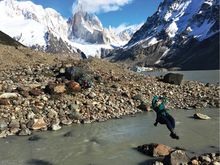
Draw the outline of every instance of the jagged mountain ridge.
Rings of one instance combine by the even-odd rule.
[[[27,1],[6,0],[2,0],[0,3],[0,18],[1,22],[0,30],[1,30],[26,46],[50,52],[64,52],[68,53],[75,52],[79,52],[83,51],[88,55],[96,55],[101,53],[101,48],[107,49],[111,49],[115,46],[120,46],[126,44],[131,37],[132,33],[128,35],[130,38],[124,38],[122,39],[113,31],[103,28],[101,23],[97,16],[78,9],[74,14],[69,20],[64,19],[60,14],[53,9],[49,8],[44,9],[42,6],[34,4],[33,2]]]
[[[104,29],[100,21],[95,15],[89,14],[86,12],[81,11],[77,11],[73,16],[74,17],[67,22],[70,24],[70,31],[69,38],[74,40],[75,39],[81,39],[85,41],[86,42],[94,44],[95,43],[101,44],[108,43],[109,41],[104,32]]]
[[[218,54],[219,46],[209,44],[209,47],[202,44],[208,40],[219,43],[218,38],[213,36],[219,36],[219,0],[200,0],[196,1],[192,0],[164,0],[160,5],[157,10],[133,36],[127,45],[120,49],[110,54],[112,61],[124,61],[132,65],[151,66],[168,67],[166,68],[177,67],[183,69],[214,69],[219,68],[219,63],[215,63],[219,60]],[[205,46],[211,51],[209,51],[202,55],[207,57],[211,56],[216,57],[211,62],[216,65],[207,67],[206,60],[199,58],[199,49]],[[193,55],[186,56],[184,55],[185,51],[190,49],[194,50]],[[201,65],[195,64],[195,56],[198,56],[197,62]],[[212,51],[211,45],[216,52]],[[190,62],[193,57],[194,63]],[[214,39],[209,39],[211,37]]]

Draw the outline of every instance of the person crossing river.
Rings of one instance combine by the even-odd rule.
[[[155,111],[157,115],[156,120],[154,124],[154,126],[157,126],[158,123],[162,124],[166,124],[166,125],[170,132],[170,136],[174,139],[179,139],[179,137],[174,131],[175,125],[175,121],[173,117],[168,113],[166,109],[166,105],[167,101],[165,97],[159,96],[154,96],[153,100],[152,101],[152,107],[154,111]]]

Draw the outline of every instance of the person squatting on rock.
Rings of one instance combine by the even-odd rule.
[[[159,96],[154,96],[153,100],[152,101],[152,107],[154,111],[155,111],[157,115],[156,120],[154,124],[154,126],[157,126],[158,123],[162,124],[166,124],[167,127],[171,133],[170,132],[170,136],[174,139],[179,139],[179,137],[174,131],[175,125],[175,121],[173,117],[168,113],[166,109],[166,105],[167,101],[165,97]]]

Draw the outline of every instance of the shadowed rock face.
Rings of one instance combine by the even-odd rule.
[[[160,60],[164,61],[159,65],[158,66],[170,68],[173,67],[179,67],[184,70],[201,70],[208,69],[206,70],[213,69],[219,69],[219,33],[218,33],[213,36],[201,42],[192,39],[186,44],[181,48],[178,49],[171,52],[165,57]]]

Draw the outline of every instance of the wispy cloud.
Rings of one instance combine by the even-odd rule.
[[[121,24],[117,27],[110,27],[111,29],[117,33],[119,33],[125,30],[131,29],[129,30],[135,31],[139,29],[144,23],[145,22],[143,22],[139,24],[129,25],[127,23],[123,23]]]
[[[80,9],[81,10],[91,13],[99,13],[104,12],[102,13],[113,11],[119,10],[121,7],[132,2],[134,0],[76,0],[72,7],[73,9],[73,13]]]

